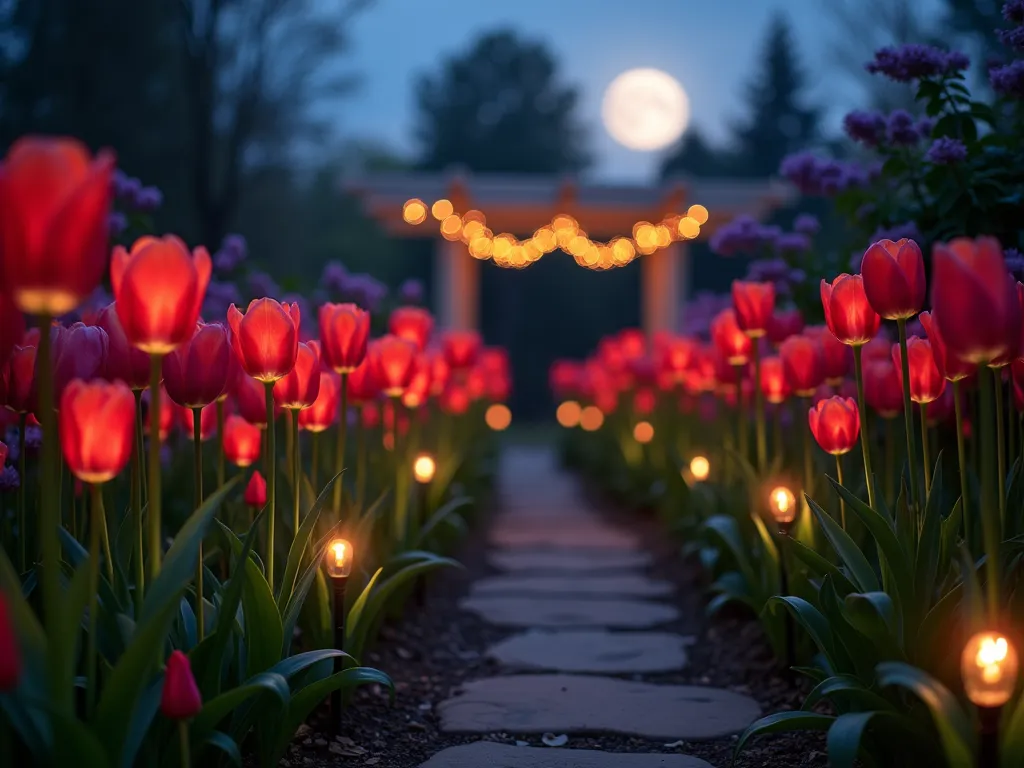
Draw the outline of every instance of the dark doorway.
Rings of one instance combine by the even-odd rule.
[[[599,272],[580,267],[569,255],[556,250],[523,270],[501,268],[488,261],[481,265],[481,329],[486,343],[505,346],[511,357],[514,385],[510,406],[517,422],[545,420],[553,415],[553,407],[547,381],[548,369],[553,360],[564,357],[580,359],[592,353],[601,337],[627,327],[640,326],[640,266],[637,260],[625,267]]]

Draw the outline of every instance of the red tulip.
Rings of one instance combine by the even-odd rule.
[[[114,157],[110,152],[100,152],[93,161],[85,146],[73,139],[30,136],[14,142],[0,168],[0,284],[22,312],[55,317],[71,312],[91,294],[103,276],[109,240],[108,227]]]
[[[187,720],[197,715],[202,708],[202,700],[191,669],[189,658],[179,650],[174,650],[168,658],[163,685],[160,706],[162,714],[170,720]]]
[[[868,405],[884,418],[893,418],[903,411],[903,393],[900,375],[891,358],[887,360],[875,360],[864,366],[864,374],[865,399]]]
[[[392,311],[389,321],[389,331],[395,336],[412,342],[420,352],[425,349],[432,333],[434,321],[429,311],[419,307],[400,307]]]
[[[266,383],[278,381],[291,371],[296,361],[300,320],[298,304],[283,304],[269,297],[251,301],[244,315],[232,304],[228,311],[228,322],[231,329],[233,346],[241,366],[250,377]]]
[[[802,333],[804,326],[804,320],[802,312],[796,308],[785,310],[776,310],[769,321],[767,329],[767,337],[772,344],[778,346],[791,336]]]
[[[240,416],[232,414],[225,419],[224,433],[221,437],[225,457],[233,464],[240,467],[248,467],[260,458],[261,448],[261,428],[250,423]]]
[[[872,361],[880,359],[890,361],[892,341],[882,328],[879,334],[861,348],[862,363],[865,365]]]
[[[480,334],[475,331],[466,331],[452,330],[444,333],[441,340],[446,361],[451,368],[457,370],[463,370],[472,366],[478,357],[482,343]]]
[[[105,381],[85,382],[74,379],[64,391],[61,400],[59,429],[61,445],[66,463],[73,474],[84,482],[96,484],[106,482],[117,476],[126,465],[132,453],[134,437],[135,401],[130,389],[121,382],[110,383]]]
[[[6,596],[0,591],[0,692],[10,691],[17,687],[21,673],[21,655],[15,630],[10,614]]]
[[[310,432],[317,433],[325,430],[334,423],[338,416],[339,398],[339,383],[336,375],[322,370],[319,375],[320,379],[319,391],[316,399],[312,405],[299,411],[298,415],[300,428]]]
[[[169,235],[161,239],[146,236],[135,241],[130,252],[120,246],[115,247],[111,260],[111,281],[119,317],[128,341],[148,354],[165,354],[190,339],[194,331],[211,273],[211,260],[205,248],[199,246],[190,254],[185,244],[177,237]]]
[[[654,411],[657,405],[657,394],[651,389],[646,387],[637,390],[633,397],[633,410],[638,415],[649,415]]]
[[[375,378],[380,384],[385,395],[392,397],[399,397],[408,385],[412,377],[417,354],[417,346],[413,342],[395,335],[386,335],[371,343],[368,354]]]
[[[267,502],[267,485],[265,479],[258,470],[253,472],[243,494],[243,500],[249,506],[258,509],[262,508]]]
[[[734,311],[728,309],[720,312],[712,321],[710,330],[713,343],[727,363],[734,365],[746,363],[751,353],[752,345],[751,339],[740,329]]]
[[[231,393],[240,415],[249,423],[261,427],[267,427],[266,395],[264,384],[251,377],[239,368],[231,389]],[[275,401],[275,417],[279,415],[281,410],[279,406]]]
[[[779,356],[766,357],[761,363],[760,372],[760,386],[767,402],[774,404],[782,403],[790,396],[791,389],[788,378],[785,373],[783,361]]]
[[[402,402],[407,408],[416,409],[426,401],[430,394],[431,382],[430,378],[431,370],[430,359],[422,352],[416,359],[412,376],[402,395]]]
[[[946,244],[936,244],[933,249],[932,316],[948,352],[967,362],[986,364],[1004,357],[1007,362],[1018,355],[1021,335],[1021,308],[1013,280],[1006,267],[1000,243],[990,236],[976,239],[958,238]]]
[[[867,343],[878,333],[881,319],[868,302],[864,287],[862,275],[850,275],[845,273],[840,275],[830,284],[824,280],[821,281],[821,299],[828,328],[839,342],[852,346],[857,346]]]
[[[788,385],[797,396],[808,397],[824,381],[824,375],[821,345],[815,340],[805,335],[792,335],[780,345],[779,352],[784,376]]]
[[[361,426],[366,429],[375,429],[381,424],[381,410],[377,402],[369,401],[359,407],[359,417]]]
[[[2,441],[0,441],[0,469],[2,469],[6,463],[9,451],[9,447]]]
[[[494,373],[487,375],[485,383],[485,395],[488,400],[492,402],[498,403],[507,401],[511,393],[512,385],[511,379],[505,374],[499,374]]]
[[[121,380],[133,390],[142,390],[148,388],[150,381],[150,357],[144,352],[136,348],[129,342],[116,310],[116,303],[112,303],[98,310],[92,324],[101,328],[107,333],[108,345],[104,375],[110,381]]]
[[[966,378],[975,372],[977,365],[966,362],[958,358],[948,350],[931,313],[924,312],[920,314],[920,321],[926,332],[939,369],[948,381],[958,381]]]
[[[4,364],[0,369],[0,382],[3,396],[0,400],[0,404],[17,413],[31,412],[34,408],[35,365],[37,348],[33,346],[15,346]]]
[[[775,288],[772,282],[758,282],[734,280],[732,284],[732,302],[737,324],[748,336],[755,337],[764,336],[771,321],[775,303]]]
[[[620,330],[616,337],[616,340],[620,351],[623,357],[626,361],[647,355],[647,339],[644,331],[637,328],[628,328]]]
[[[479,357],[478,364],[481,369],[488,374],[510,374],[511,368],[508,352],[504,348],[498,347],[485,347],[481,352]],[[628,359],[632,359],[639,356],[634,354]]]
[[[381,394],[381,386],[376,375],[373,363],[368,356],[366,360],[352,372],[348,379],[348,397],[352,403],[358,405],[377,400]]]
[[[106,365],[108,338],[102,328],[87,326],[81,323],[75,323],[68,327],[54,325],[50,327],[55,403],[59,405],[64,390],[73,379],[90,381],[101,376]],[[37,388],[33,382],[33,412],[38,411],[38,395]],[[38,382],[38,359],[33,379]]]
[[[340,304],[326,303],[319,308],[319,319],[322,359],[328,367],[338,373],[351,373],[365,359],[370,328],[370,314],[353,304]]]
[[[666,373],[672,381],[678,382],[682,380],[693,359],[695,345],[692,339],[679,336],[667,336],[656,347],[657,368]]]
[[[479,365],[469,371],[465,378],[465,387],[470,398],[474,401],[482,399],[486,394],[488,373]]]
[[[217,423],[216,405],[212,403],[201,408],[200,419],[200,437],[201,441],[207,441],[216,433]],[[178,406],[176,410],[178,420],[182,429],[191,440],[194,436],[194,413],[191,407]]]
[[[4,363],[15,346],[21,344],[25,331],[25,318],[10,298],[0,290],[0,364]]]
[[[926,280],[922,252],[914,240],[904,238],[895,242],[885,239],[872,244],[864,254],[861,266],[864,290],[871,307],[883,318],[892,320],[910,318],[919,312],[925,304]]]
[[[938,398],[930,403],[927,409],[927,422],[929,426],[936,426],[949,421],[954,414],[955,408],[953,396],[953,389],[950,387],[946,387]]]
[[[937,363],[930,342],[912,335],[907,341],[907,350],[909,366],[911,399],[917,403],[929,403],[940,397],[947,384]],[[899,343],[892,346],[893,361],[901,386],[903,386],[902,359]]]
[[[159,432],[159,437],[160,441],[165,441],[174,423],[174,407],[167,395],[165,388],[161,385]],[[143,433],[148,436],[150,433],[150,419],[148,415],[149,411],[150,397],[150,390],[146,390],[142,395],[143,411]]]
[[[745,375],[737,371],[737,367],[729,364],[728,360],[721,354],[716,351],[713,357],[714,371],[714,380],[716,389],[720,390],[725,389],[734,389],[739,382],[741,375]]]
[[[227,329],[221,323],[208,324],[198,323],[192,337],[167,355],[163,360],[164,383],[169,397],[176,403],[187,408],[202,407],[214,402],[227,392],[230,381],[232,350]]]
[[[438,404],[443,413],[450,415],[461,415],[467,412],[471,404],[471,399],[469,393],[465,387],[454,382],[450,382],[438,400]]]
[[[435,396],[439,396],[446,386],[451,374],[451,369],[444,354],[437,350],[427,350],[428,355],[431,367],[431,395]]]
[[[308,407],[314,403],[319,393],[320,383],[320,363],[313,346],[299,342],[293,369],[274,384],[273,391],[274,400],[283,408],[297,410]]]
[[[837,384],[849,374],[852,366],[852,357],[849,348],[835,337],[827,328],[819,326],[805,328],[805,333],[818,341],[820,350],[822,366],[826,382],[833,385]]]
[[[851,398],[832,397],[821,401],[809,410],[808,421],[812,433],[821,448],[830,454],[839,455],[849,452],[857,443],[860,426],[859,411],[855,400]]]

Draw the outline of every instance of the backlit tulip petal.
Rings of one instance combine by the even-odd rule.
[[[732,284],[732,300],[736,321],[740,329],[753,338],[765,335],[774,311],[775,299],[775,288],[772,282],[756,282],[735,280]]]
[[[389,321],[389,329],[391,334],[414,343],[420,352],[425,349],[432,333],[434,321],[429,311],[419,307],[399,307],[392,312]]]
[[[233,464],[240,467],[248,467],[259,459],[261,450],[262,430],[257,426],[251,424],[239,415],[231,414],[225,420],[224,434],[221,438],[225,457]]]
[[[768,323],[767,330],[767,337],[772,344],[777,346],[782,344],[786,339],[803,331],[804,327],[803,313],[797,308],[783,310],[776,309]]]
[[[451,368],[457,370],[465,370],[472,366],[476,361],[482,345],[482,340],[479,333],[474,331],[449,330],[442,335],[441,342],[446,361]]]
[[[298,352],[299,310],[296,304],[283,304],[269,298],[260,298],[250,303],[244,315],[232,304],[228,312],[228,320],[231,331],[232,343],[241,366],[249,376],[263,382],[275,382],[289,373],[294,366]]]
[[[321,306],[319,312],[319,320],[322,357],[326,366],[338,373],[351,373],[365,359],[370,329],[370,314],[354,304],[334,304],[328,303]]]
[[[824,380],[824,373],[822,349],[820,344],[817,340],[805,335],[793,335],[780,344],[779,353],[784,375],[790,389],[798,396],[809,397]]]
[[[380,384],[384,394],[393,397],[400,396],[408,385],[414,372],[414,366],[417,356],[417,345],[412,341],[389,334],[371,343],[368,354],[375,378]]]
[[[258,509],[262,508],[267,502],[267,486],[266,481],[258,470],[253,472],[246,486],[243,496],[244,503],[249,506]]]
[[[815,440],[824,451],[834,455],[840,455],[849,452],[857,443],[860,426],[860,419],[856,401],[851,398],[831,397],[818,402],[808,411],[808,423]]]
[[[319,375],[320,379],[319,391],[316,399],[312,405],[299,411],[299,428],[315,433],[324,431],[336,421],[338,415],[339,397],[339,380],[337,375],[331,372],[321,371]]]
[[[169,397],[176,403],[187,408],[206,406],[220,398],[228,388],[233,353],[226,327],[218,323],[210,324],[198,323],[190,339],[176,348],[163,359],[164,383]]]
[[[713,343],[725,360],[731,364],[739,364],[746,363],[751,353],[752,345],[750,337],[739,327],[734,311],[727,309],[719,313],[712,321],[710,330]]]
[[[122,382],[111,383],[101,380],[86,382],[76,379],[68,384],[62,395],[60,406],[60,439],[65,462],[76,478],[88,483],[104,483],[116,477],[126,465],[131,455],[134,440],[135,400],[130,389]]]
[[[899,373],[890,356],[887,360],[874,360],[865,364],[863,373],[864,377],[865,397],[866,403],[881,416],[887,419],[894,418],[903,411],[903,391]]]
[[[931,345],[928,341],[912,335],[907,341],[907,350],[910,380],[910,398],[917,403],[929,403],[937,399],[945,389],[946,381],[936,361]],[[895,343],[892,348],[893,362],[902,389],[903,383],[901,347]]]
[[[948,381],[958,381],[968,377],[978,368],[975,364],[961,360],[947,348],[937,325],[930,312],[924,312],[919,315],[921,323],[925,330],[939,369]]]
[[[865,293],[872,308],[882,317],[888,319],[905,319],[913,316],[921,310],[925,302],[926,284],[923,256],[915,240],[903,238],[895,242],[885,239],[872,244],[864,254],[861,266]]]
[[[311,345],[299,342],[295,363],[291,371],[274,383],[273,392],[274,400],[281,407],[292,410],[297,410],[311,406],[319,394],[320,382],[320,362],[316,353]]]
[[[380,397],[382,393],[381,385],[377,377],[374,365],[369,356],[348,376],[348,399],[354,406],[374,401]]]
[[[859,275],[844,274],[839,275],[831,284],[821,280],[821,298],[827,325],[832,334],[843,344],[854,346],[865,344],[878,333],[881,319],[869,303],[864,288],[863,278]]]
[[[129,341],[116,311],[116,302],[99,309],[92,324],[101,328],[106,332],[108,339],[108,347],[104,375],[110,381],[121,380],[134,390],[141,390],[147,388],[150,382],[150,359],[148,354],[133,346]]]
[[[0,380],[3,385],[0,389],[0,403],[15,413],[28,413],[34,409],[36,346],[15,346],[0,371]]]
[[[789,396],[791,392],[789,382],[785,374],[782,359],[776,356],[770,356],[761,361],[760,370],[760,386],[765,398],[768,403],[777,404],[783,403]]]

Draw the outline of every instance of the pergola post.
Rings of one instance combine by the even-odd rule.
[[[468,253],[466,246],[462,242],[440,239],[436,242],[434,256],[434,303],[440,327],[451,330],[477,330],[479,326],[479,303],[480,263]]]
[[[678,321],[683,293],[683,277],[688,274],[687,263],[688,255],[686,243],[679,241],[652,254],[640,256],[641,274],[641,308],[644,332],[650,337],[660,331],[676,332],[678,328]]]

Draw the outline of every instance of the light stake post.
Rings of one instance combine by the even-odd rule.
[[[344,651],[346,628],[345,602],[347,583],[352,570],[353,550],[352,545],[345,539],[335,538],[330,543],[325,561],[328,575],[331,579],[333,588],[334,634],[334,648],[340,651]],[[341,712],[341,690],[336,688],[331,695],[331,715],[336,729],[340,734]],[[344,657],[335,657],[334,670],[340,673],[344,668]]]
[[[784,540],[789,537],[790,527],[795,519],[797,507],[795,497],[791,490],[784,486],[777,486],[769,493],[770,509],[777,524],[780,539],[779,544],[779,564],[780,592],[784,597],[788,592],[788,576],[786,564],[785,550],[783,546]],[[795,633],[791,616],[788,610],[784,614],[784,663],[787,668],[793,664],[795,659]]]
[[[999,727],[1002,709],[1015,690],[1018,674],[1018,657],[1015,648],[1005,636],[997,632],[985,631],[973,635],[966,644],[961,657],[961,674],[966,694],[978,709],[979,723],[977,768],[999,768]]]
[[[429,453],[420,453],[413,462],[413,475],[417,485],[417,493],[419,524],[420,531],[428,516],[428,499],[429,489],[436,473],[436,461]],[[425,577],[421,577],[417,583],[415,594],[417,605],[424,606],[426,599]]]

